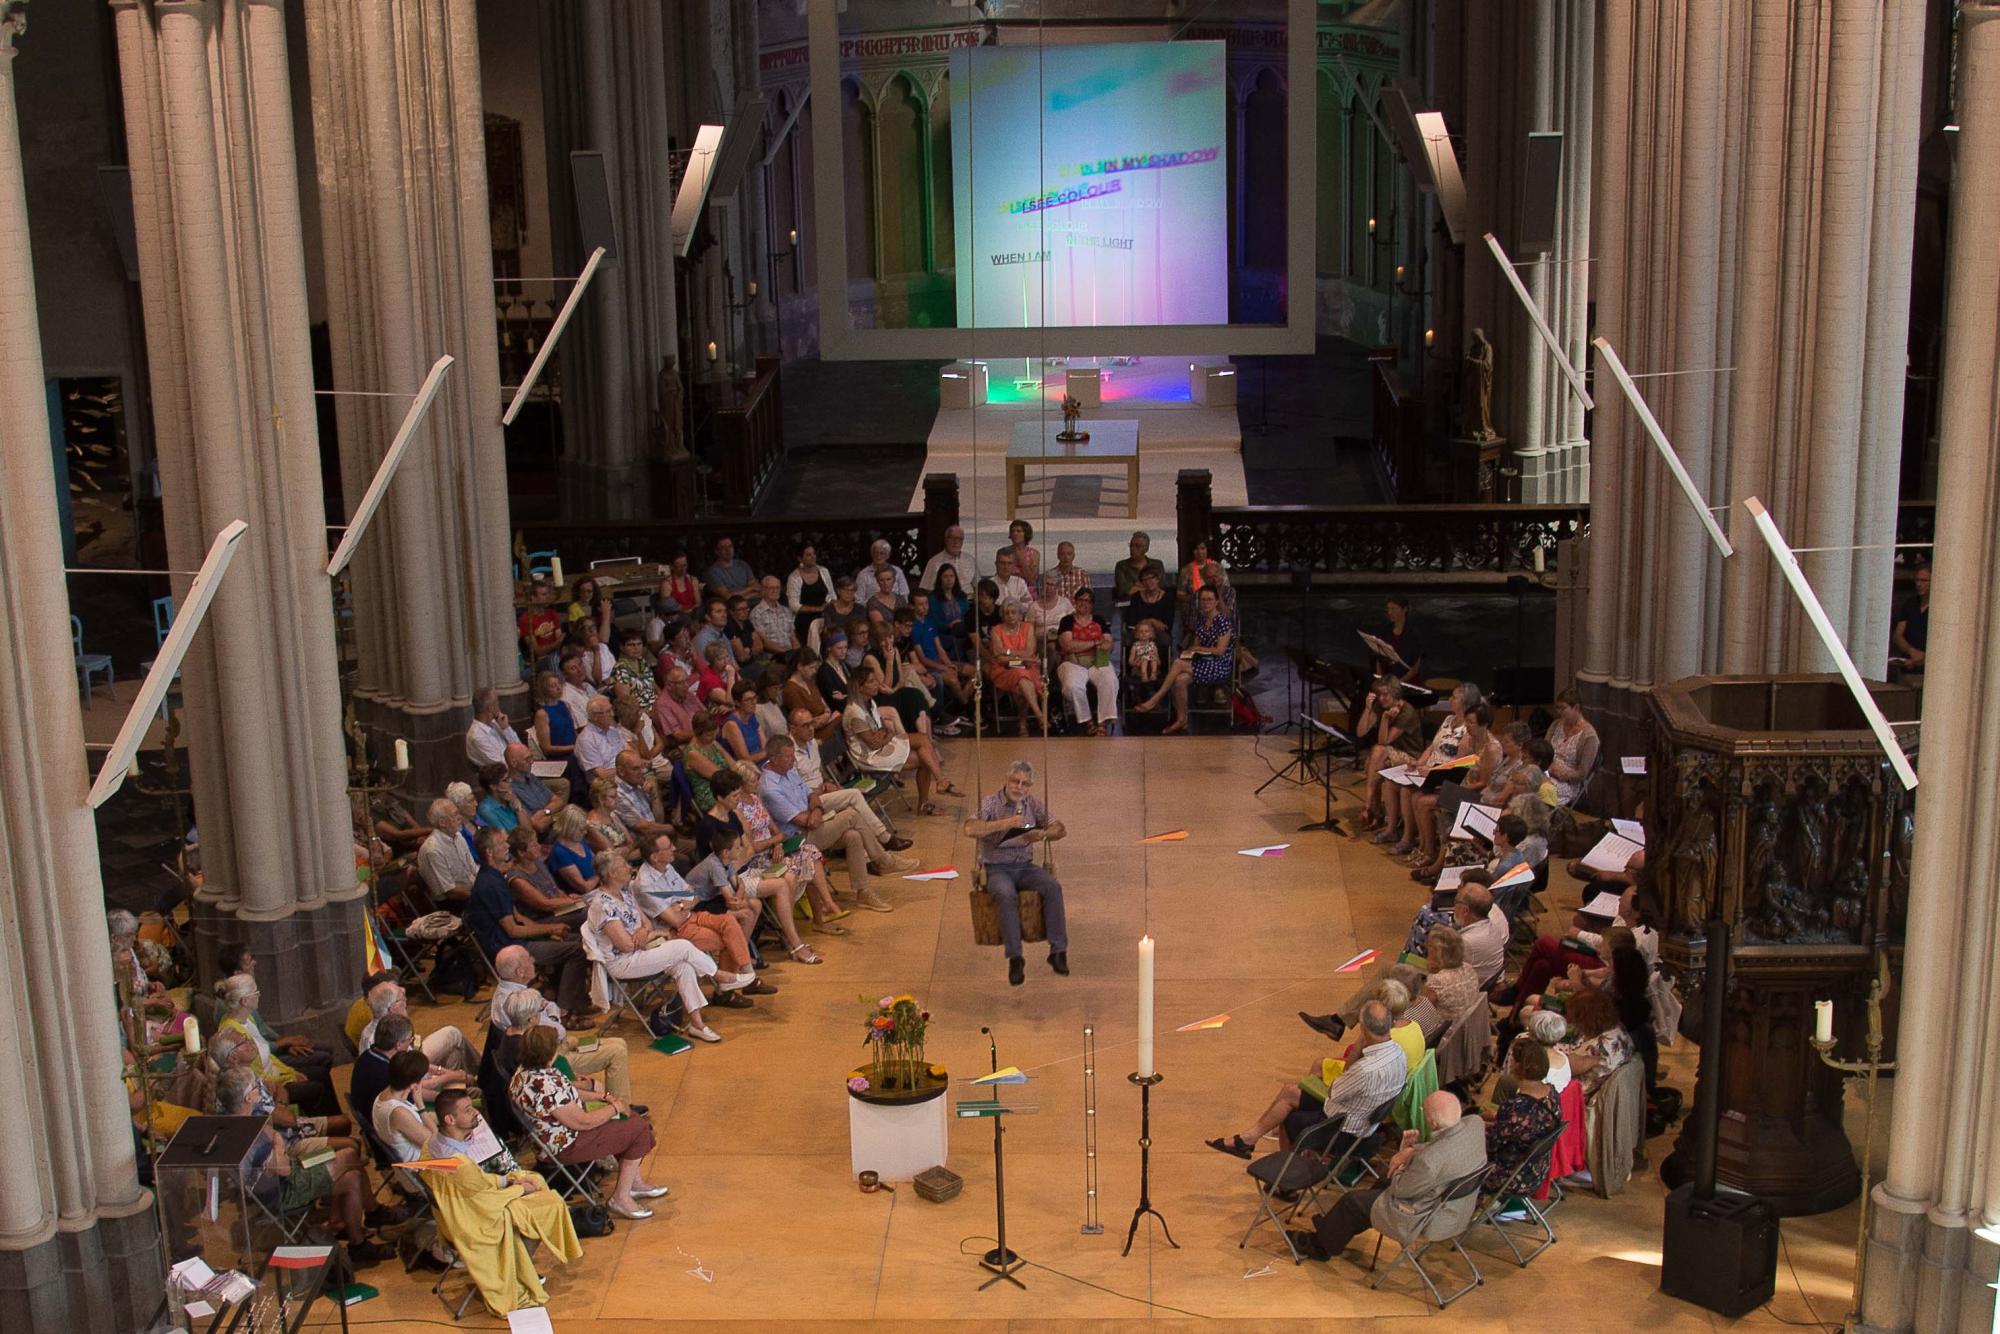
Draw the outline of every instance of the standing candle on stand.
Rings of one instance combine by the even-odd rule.
[[[1154,1075],[1154,1040],[1153,1019],[1154,977],[1154,943],[1149,934],[1143,936],[1138,946],[1139,974],[1138,1007],[1138,1075],[1144,1079]]]
[[[407,771],[410,767],[410,753],[407,741],[398,737],[394,743],[394,766],[396,771],[401,772]]]
[[[1833,1002],[1829,999],[1815,1001],[1815,1041],[1822,1043],[1831,1043],[1833,1039]]]
[[[564,583],[564,575],[562,563],[559,556],[551,556],[550,563],[550,576],[553,583],[559,586]]]

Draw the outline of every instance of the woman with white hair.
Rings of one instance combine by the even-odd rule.
[[[310,1115],[329,1116],[338,1114],[338,1107],[330,1085],[312,1080],[277,1056],[258,1028],[254,1018],[260,993],[256,980],[250,974],[238,973],[225,978],[215,988],[224,1011],[218,1030],[239,1033],[253,1045],[257,1052],[256,1071],[269,1084],[280,1099]]]
[[[364,1202],[370,1195],[366,1173],[356,1152],[345,1148],[335,1151],[331,1159],[305,1166],[289,1152],[280,1134],[268,1125],[247,1161],[248,1185],[276,1213],[299,1211],[322,1197],[327,1199],[334,1230],[345,1238],[348,1258],[357,1269],[373,1265],[394,1255],[396,1249],[369,1240]],[[254,1067],[233,1065],[218,1077],[215,1110],[225,1116],[255,1116],[263,1088]]]
[[[639,980],[666,973],[672,976],[683,1005],[683,1031],[689,1036],[711,1044],[722,1039],[704,1023],[703,1012],[708,1003],[698,985],[699,977],[712,976],[721,990],[740,990],[756,982],[754,973],[737,974],[719,971],[716,961],[687,941],[670,938],[648,918],[633,894],[631,867],[619,853],[608,851],[597,854],[598,887],[586,897],[587,915],[581,933],[586,955],[614,981]],[[659,1030],[658,1016],[648,1016],[649,1026]]]

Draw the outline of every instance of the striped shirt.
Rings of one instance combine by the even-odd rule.
[[[1408,1060],[1402,1047],[1397,1041],[1382,1041],[1366,1048],[1331,1085],[1323,1107],[1327,1117],[1343,1116],[1342,1132],[1360,1136],[1374,1129],[1373,1113],[1400,1093],[1408,1074]]]

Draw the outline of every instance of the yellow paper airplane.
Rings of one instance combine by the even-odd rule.
[[[1009,1066],[969,1081],[971,1084],[980,1085],[1014,1084],[1025,1083],[1027,1078],[1017,1067]]]
[[[1231,1016],[1226,1013],[1216,1015],[1182,1026],[1174,1031],[1178,1033],[1186,1033],[1211,1030],[1220,1028],[1230,1021]]]
[[[1182,828],[1143,838],[1138,842],[1142,845],[1161,844],[1170,842],[1185,841],[1188,837],[1188,831]]]

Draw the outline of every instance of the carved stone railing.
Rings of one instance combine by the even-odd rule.
[[[1915,809],[1841,679],[1832,675],[1686,678],[1653,691],[1646,799],[1647,873],[1665,916],[1661,958],[1689,992],[1689,1016],[1716,999],[1698,994],[1707,955],[1707,922],[1720,919],[1732,928],[1731,977],[1724,1027],[1726,1046],[1718,1168],[1724,1184],[1770,1199],[1784,1214],[1817,1213],[1854,1199],[1861,1183],[1842,1124],[1842,1081],[1810,1045],[1816,999],[1836,998],[1841,1037],[1852,1046],[1879,951],[1891,951],[1903,930]],[[1899,725],[1916,717],[1916,693],[1904,686],[1874,685],[1883,714]],[[1663,1176],[1685,1175],[1695,1151],[1686,1132]],[[1915,755],[1916,726],[1898,725],[1905,749]],[[1683,1031],[1701,1031],[1691,1016]]]
[[[1544,569],[1555,567],[1558,544],[1581,535],[1588,521],[1587,505],[1405,505],[1216,507],[1209,510],[1210,544],[1230,570],[1232,580],[1255,583],[1262,577],[1336,584],[1344,581],[1373,582],[1375,577],[1438,577],[1470,583],[1503,582],[1508,576],[1535,573],[1535,552],[1541,552]]]

